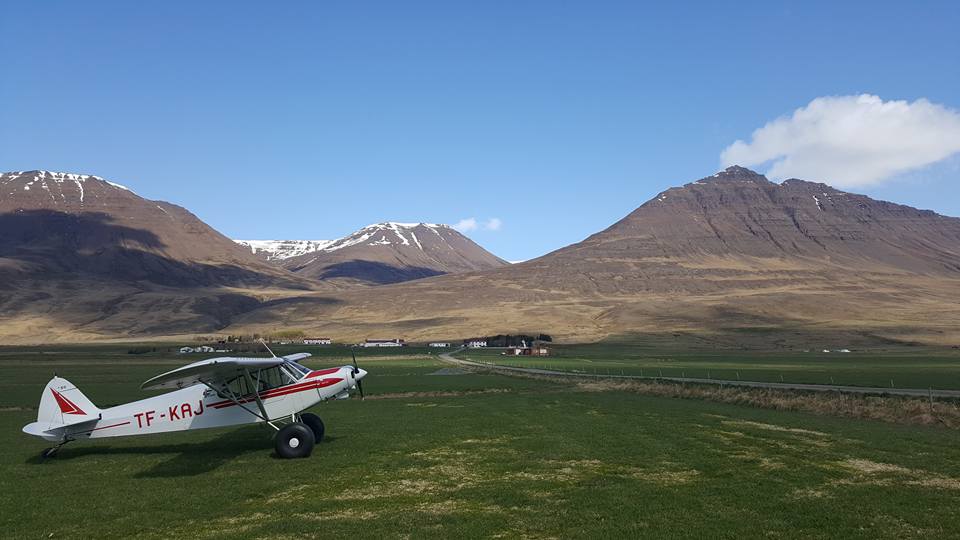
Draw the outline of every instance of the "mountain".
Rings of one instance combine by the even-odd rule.
[[[95,176],[43,171],[0,173],[0,267],[9,275],[33,278],[40,276],[93,277],[124,281],[144,281],[171,286],[240,285],[267,285],[304,283],[263,262],[204,223],[182,207],[165,202],[144,199],[123,186]]]
[[[813,346],[826,334],[843,344],[890,341],[960,343],[960,306],[955,299],[960,287],[960,219],[837,190],[820,183],[792,179],[777,184],[748,169],[734,166],[714,175],[664,191],[610,227],[580,242],[533,260],[481,272],[442,276],[382,288],[339,293],[335,321],[332,306],[316,306],[296,314],[284,313],[283,324],[361,338],[370,329],[411,339],[543,331],[566,340],[592,340],[627,335],[698,335],[736,345],[752,340]],[[275,315],[266,309],[253,311],[237,319],[236,328],[260,328]]]
[[[235,314],[255,308],[274,291],[306,291],[318,285],[256,258],[249,250],[231,241],[183,208],[167,202],[146,200],[123,186],[96,176],[39,171],[0,173],[0,337],[10,340],[100,339],[131,335],[161,335],[214,330],[227,325]]]
[[[823,184],[794,179],[777,184],[743,167],[731,167],[708,178],[664,191],[607,229],[535,261],[535,267],[549,270],[570,287],[569,268],[585,286],[602,293],[643,290],[706,292],[728,289],[733,272],[731,266],[742,266],[740,274],[754,274],[790,268],[792,272],[811,272],[810,276],[845,271],[953,277],[960,277],[960,219],[840,191]],[[610,280],[596,280],[597,274],[609,276]]]
[[[530,261],[509,266],[447,226],[389,223],[372,225],[310,253],[269,262],[259,259],[249,247],[232,242],[177,205],[144,199],[124,188],[96,177],[39,171],[0,174],[0,338],[9,343],[170,337],[203,333],[267,333],[292,329],[348,340],[395,335],[414,341],[512,333],[546,333],[566,342],[630,337],[647,342],[692,340],[710,347],[835,348],[893,343],[960,344],[960,219],[836,190],[825,184],[792,179],[778,184],[739,166],[714,175],[662,192],[611,226],[575,244]],[[442,274],[394,284],[390,281]]]
[[[301,276],[313,279],[363,285],[382,285],[433,276],[497,268],[508,264],[449,226],[437,224],[384,222],[367,226],[349,235],[318,247],[311,252],[282,259],[283,266]]]
[[[318,251],[334,242],[333,240],[233,240],[237,243],[250,249],[252,253],[262,260],[269,261],[281,261],[302,255]]]

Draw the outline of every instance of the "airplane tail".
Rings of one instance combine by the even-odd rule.
[[[98,420],[102,412],[74,385],[65,379],[59,377],[55,377],[48,382],[43,391],[38,411],[37,422],[29,424],[23,428],[24,432],[46,438],[56,433],[66,426]]]

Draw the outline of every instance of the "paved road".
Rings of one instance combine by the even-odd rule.
[[[441,354],[440,358],[450,363],[463,366],[476,367],[499,371],[514,372],[530,374],[595,379],[621,379],[693,383],[770,389],[797,390],[862,394],[893,395],[919,397],[951,398],[960,399],[960,390],[938,390],[934,389],[867,387],[794,383],[786,383],[728,380],[676,377],[649,377],[634,375],[610,375],[567,372],[536,368],[526,368],[494,365],[454,358],[450,354],[456,354],[460,350]]]

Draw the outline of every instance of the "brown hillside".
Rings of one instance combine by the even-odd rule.
[[[239,318],[233,328],[310,327],[327,334],[360,337],[377,332],[414,338],[455,337],[486,333],[542,331],[570,340],[588,340],[629,333],[689,333],[714,336],[775,335],[772,340],[788,340],[790,335],[834,334],[846,339],[893,339],[943,343],[960,342],[960,308],[955,297],[960,288],[960,220],[833,189],[825,185],[797,180],[776,184],[747,169],[732,167],[713,176],[662,193],[609,228],[581,242],[528,262],[489,271],[439,277],[377,289],[337,294],[338,303],[301,309],[273,308],[254,311]]]

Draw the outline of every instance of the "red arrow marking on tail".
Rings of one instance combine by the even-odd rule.
[[[86,413],[75,404],[55,390],[51,388],[51,390],[57,402],[62,414],[70,414],[85,415]]]

